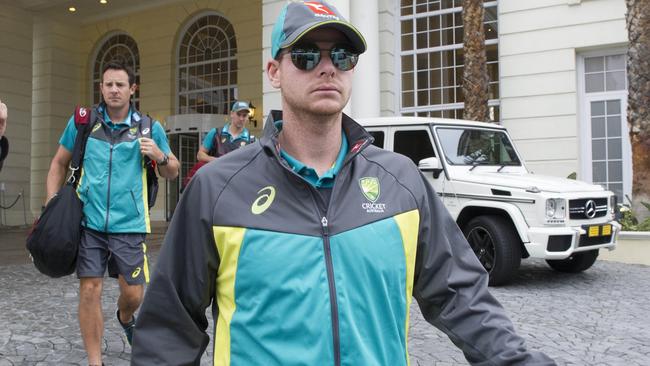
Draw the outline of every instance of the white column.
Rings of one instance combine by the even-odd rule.
[[[262,11],[262,21],[263,29],[262,44],[263,48],[262,53],[262,86],[263,90],[262,105],[258,106],[258,112],[256,111],[258,122],[261,122],[260,126],[262,127],[270,110],[282,108],[280,91],[272,87],[269,82],[265,71],[267,63],[271,56],[271,33],[276,20],[282,8],[287,2],[283,0],[263,0]]]
[[[351,3],[358,0],[350,1],[352,0],[328,0],[328,3],[334,6],[340,13],[344,17],[349,21],[351,17],[350,12]],[[348,115],[353,116],[353,104],[354,96],[351,97],[348,103],[342,111]],[[353,91],[354,89],[354,80],[353,82]]]
[[[362,32],[367,44],[367,49],[365,53],[360,56],[360,60],[354,72],[352,97],[351,101],[353,117],[378,117],[380,114],[380,64],[379,49],[378,2],[375,0],[355,0],[350,2],[350,21]]]
[[[343,16],[344,17],[349,20],[350,18],[350,11],[351,3],[358,0],[350,1],[352,0],[327,0],[327,2],[335,7]]]

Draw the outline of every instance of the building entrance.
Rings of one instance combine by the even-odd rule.
[[[214,127],[219,128],[223,127],[227,120],[227,115],[203,114],[186,114],[182,115],[174,115],[167,118],[166,123],[166,130],[169,140],[171,149],[175,156],[179,159],[180,165],[180,169],[179,176],[175,179],[170,181],[166,181],[166,190],[165,215],[167,222],[171,219],[177,204],[181,196],[181,189],[182,183],[191,169],[197,161],[196,157],[201,143],[205,135]]]

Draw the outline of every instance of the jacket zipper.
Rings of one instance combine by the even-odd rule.
[[[317,199],[322,199],[316,189],[311,184],[304,182],[311,191],[316,211],[320,219],[322,232],[325,261],[329,288],[333,338],[334,360],[334,366],[341,366],[340,344],[338,306],[336,294],[336,285],[335,283],[328,224],[327,212],[324,215],[320,211]],[[333,200],[336,186],[336,184],[348,163],[362,150],[360,149],[346,157],[334,183],[330,197],[330,201],[327,205],[326,211],[329,211],[329,208]],[[282,163],[278,153],[274,151],[275,157],[279,164],[290,173],[302,181],[302,177],[294,171]]]
[[[322,216],[321,223],[323,233],[326,267],[329,281],[328,281],[330,293],[332,324],[333,337],[334,355],[335,366],[341,366],[340,341],[339,327],[338,304],[336,294],[336,288],[332,258],[328,222],[327,213],[330,209],[335,197],[337,182],[343,179],[348,163],[351,159],[351,157],[347,157],[344,161],[335,179],[333,184],[329,202],[327,204],[326,213]],[[312,188],[318,196],[316,199],[323,199],[313,186]]]
[[[322,216],[321,223],[323,238],[323,243],[328,281],[330,296],[331,313],[332,321],[333,343],[335,365],[338,366],[341,364],[340,355],[340,343],[339,328],[338,307],[336,295],[336,289],[332,259],[330,242],[329,238],[328,223],[326,216]]]
[[[303,184],[307,186],[311,193],[311,197],[318,217],[321,225],[321,234],[323,241],[323,246],[329,293],[332,324],[333,349],[334,355],[334,366],[340,366],[341,362],[340,358],[340,342],[339,329],[338,306],[336,294],[336,286],[335,282],[331,250],[328,224],[327,213],[323,214],[317,201],[322,199],[317,190],[311,184],[304,182],[300,176],[292,170],[286,169],[297,178],[301,180]]]
[[[111,128],[111,141],[109,157],[109,166],[108,179],[107,198],[106,215],[105,228],[105,232],[108,232],[109,219],[110,211],[110,195],[111,187],[112,167],[112,163],[113,147],[114,149],[113,142],[113,132]]]
[[[336,294],[336,286],[335,282],[331,250],[327,213],[322,214],[317,201],[322,199],[316,189],[307,182],[303,182],[311,192],[311,197],[321,224],[324,254],[329,291],[332,326],[333,346],[335,366],[340,366],[341,362],[340,349],[339,323],[338,312],[338,306]],[[302,179],[298,174],[291,170],[289,171],[300,179]]]

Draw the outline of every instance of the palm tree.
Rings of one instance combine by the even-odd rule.
[[[648,215],[648,210],[639,202],[650,202],[650,54],[650,5],[647,0],[626,0],[627,10],[626,19],[629,41],[629,46],[627,54],[628,96],[628,125],[632,148],[633,164],[632,202],[633,209],[639,219]]]
[[[462,13],[464,32],[464,41],[463,45],[464,57],[463,91],[464,97],[464,118],[469,120],[484,121],[489,121],[488,100],[488,92],[489,78],[487,70],[487,65],[485,43],[485,37],[483,25],[484,13],[483,0],[464,0]]]

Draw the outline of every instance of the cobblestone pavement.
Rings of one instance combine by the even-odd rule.
[[[549,269],[542,260],[525,260],[516,280],[507,287],[493,288],[492,292],[502,303],[512,318],[519,333],[525,337],[530,348],[544,351],[562,365],[650,365],[650,266],[598,261],[592,269],[577,275],[560,274]],[[62,279],[51,279],[39,274],[31,264],[0,265],[0,366],[15,365],[87,365],[76,317],[78,288],[76,279],[73,275]],[[467,365],[463,356],[444,335],[425,322],[414,303],[412,310],[409,346],[411,365]],[[106,325],[103,350],[106,365],[128,365],[130,350],[115,319],[115,305],[118,292],[117,282],[107,278],[104,288],[103,310]],[[211,365],[210,354],[205,354],[201,365]]]

